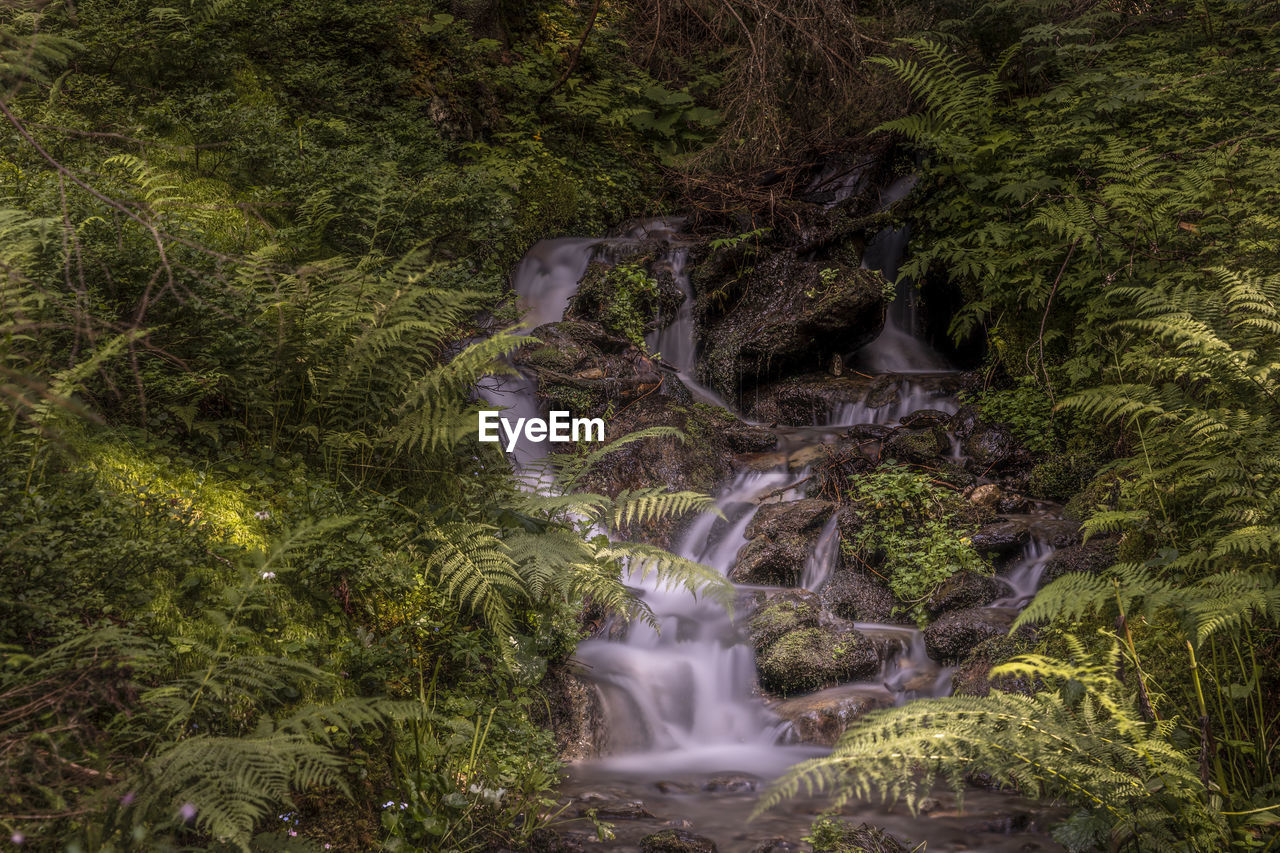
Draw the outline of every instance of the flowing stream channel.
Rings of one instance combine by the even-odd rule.
[[[571,798],[567,817],[598,805],[600,816],[613,822],[617,838],[595,845],[608,850],[639,850],[639,838],[667,826],[683,827],[714,840],[722,853],[803,849],[798,846],[767,847],[769,839],[784,838],[796,845],[824,803],[799,797],[748,823],[758,792],[797,761],[825,753],[829,748],[800,743],[794,731],[758,689],[753,654],[742,626],[717,604],[647,581],[635,585],[657,618],[660,632],[640,623],[581,644],[575,657],[601,698],[606,730],[599,757],[573,764],[561,793]],[[828,443],[858,424],[892,424],[920,409],[954,413],[959,406],[946,381],[951,366],[916,335],[916,288],[901,279],[881,335],[848,359],[857,369],[895,384],[895,395],[877,407],[863,402],[834,407],[823,424],[801,429],[780,428],[777,466],[740,471],[716,497],[720,514],[706,513],[691,521],[674,549],[727,575],[746,540],[747,527],[763,503],[802,499],[806,449]],[[676,219],[643,223],[619,238],[545,240],[533,246],[515,271],[513,284],[528,328],[560,320],[591,261],[609,262],[620,253],[661,240],[665,263],[685,298],[674,320],[648,340],[697,398],[721,406],[725,402],[696,380],[696,344],[686,246]],[[905,808],[866,804],[846,808],[845,815],[871,823],[930,850],[1058,850],[1043,831],[1034,805],[1005,794],[976,789],[966,795],[964,814],[958,813],[951,794],[939,791],[935,809],[913,818]],[[821,701],[860,696],[872,707],[949,694],[953,670],[929,659],[921,632],[911,625],[858,623],[855,627],[880,648],[880,672],[866,681],[832,687],[812,698]],[[989,606],[1017,611],[1033,596],[1048,556],[1055,513],[1046,510],[1009,519],[1031,531],[1025,550],[999,570],[1009,594]],[[839,558],[839,536],[834,515],[818,536],[801,574],[801,586],[817,593],[835,569]],[[483,397],[524,417],[539,414],[534,382],[516,376],[482,386]],[[909,235],[904,228],[883,231],[868,245],[863,263],[895,281]],[[517,469],[526,469],[545,455],[546,445],[525,445],[511,454]],[[768,588],[740,587],[745,599]],[[893,185],[885,195],[910,189]]]

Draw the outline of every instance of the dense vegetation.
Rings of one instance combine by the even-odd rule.
[[[529,244],[548,235],[601,232],[642,211],[692,206],[730,234],[786,233],[785,190],[801,164],[877,126],[923,174],[911,204],[914,277],[964,294],[953,332],[985,340],[987,386],[974,400],[1041,454],[1042,493],[1082,506],[1087,533],[1119,536],[1121,562],[1101,575],[1067,575],[1043,590],[1019,621],[1042,626],[1040,654],[1007,665],[1045,690],[930,701],[868,715],[826,758],[798,767],[776,796],[813,784],[847,795],[922,796],[935,775],[960,786],[975,771],[1075,810],[1055,836],[1070,849],[1251,849],[1273,844],[1280,817],[1277,759],[1280,532],[1280,144],[1280,3],[1225,0],[1161,3],[1064,0],[844,4],[819,0],[570,4],[401,0],[26,0],[0,10],[0,819],[3,836],[37,849],[476,849],[527,846],[554,803],[557,766],[551,735],[534,722],[543,673],[573,653],[586,607],[645,617],[619,576],[628,561],[714,595],[722,581],[655,548],[598,535],[706,505],[698,494],[651,490],[608,498],[582,491],[596,453],[565,463],[548,495],[524,491],[495,447],[474,442],[472,387],[518,345],[504,277]],[[974,555],[941,524],[875,546],[916,567],[912,597]],[[654,286],[642,269],[619,270],[629,301],[606,306],[618,334],[640,338],[639,302]],[[889,471],[854,486],[861,499],[934,500],[920,478]]]

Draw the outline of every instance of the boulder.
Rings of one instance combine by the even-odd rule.
[[[967,437],[963,439],[962,448],[969,461],[969,467],[977,472],[982,473],[999,465],[1012,457],[1016,449],[1016,442],[1010,430],[1001,424],[988,426],[980,425]]]
[[[774,539],[787,534],[818,533],[835,510],[835,505],[829,501],[813,498],[806,498],[800,500],[780,502],[763,505],[746,528],[745,535],[749,540],[763,535]]]
[[[817,627],[821,621],[820,604],[818,597],[811,592],[799,590],[783,592],[772,597],[759,606],[749,624],[749,635],[753,646],[758,652],[766,649],[783,636],[797,630]]]
[[[735,583],[744,584],[782,586],[797,586],[809,552],[805,540],[794,535],[777,540],[762,536],[748,542],[738,553],[735,564],[728,573],[728,578]]]
[[[641,853],[717,853],[717,848],[714,841],[684,829],[669,828],[643,837],[640,841]]]
[[[750,541],[739,551],[734,565],[727,576],[736,583],[785,586],[797,585],[807,559],[823,526],[835,510],[835,504],[814,498],[794,501],[767,504],[761,507],[744,532]]]
[[[932,618],[946,612],[985,605],[1009,593],[1007,585],[992,575],[987,575],[969,571],[961,571],[944,581],[929,597],[925,603],[925,609]]]
[[[761,686],[765,689],[784,696],[802,693],[870,676],[879,670],[879,656],[875,647],[865,636],[850,627],[824,625],[791,631],[781,636],[756,656]]]
[[[970,536],[970,543],[974,549],[985,556],[1008,557],[1019,554],[1030,539],[1030,533],[1026,526],[1015,522],[1003,521],[984,526]]]
[[[654,241],[629,256],[615,258],[616,263],[608,264],[597,262],[590,263],[566,311],[565,318],[597,321],[612,334],[625,338],[628,331],[642,335],[668,324],[674,319],[685,297],[675,282],[668,263],[652,263],[669,249],[659,241]],[[618,279],[618,264],[639,264],[649,271],[649,286],[628,286],[631,282]]]
[[[808,426],[830,422],[832,415],[843,407],[859,402],[865,394],[870,381],[857,375],[844,375],[837,377],[826,374],[808,373],[763,384],[745,393],[741,401],[744,413],[753,420],[795,426]]]
[[[580,675],[570,662],[550,666],[540,685],[546,701],[529,706],[537,722],[548,725],[552,732],[560,759],[564,761],[572,761],[597,757],[606,733],[603,707],[598,688]]]
[[[924,638],[927,652],[931,658],[943,663],[949,663],[961,660],[978,644],[990,639],[1007,635],[1015,614],[1005,610],[974,607],[944,614],[924,630]]]
[[[902,617],[893,614],[897,602],[891,591],[880,582],[871,577],[857,572],[845,570],[835,572],[819,594],[825,607],[839,617],[855,622],[889,623],[902,622]]]
[[[720,393],[737,398],[741,390],[783,374],[822,369],[836,353],[849,352],[874,339],[883,325],[883,280],[879,274],[840,260],[803,260],[789,249],[776,249],[757,256],[744,276],[742,259],[716,251],[695,267],[693,281],[698,297],[696,313],[702,333],[701,377]]]
[[[946,445],[933,429],[924,429],[914,430],[905,428],[897,431],[884,443],[883,456],[905,461],[919,463],[928,463],[933,461],[946,450]]]
[[[1079,573],[1095,574],[1105,570],[1116,562],[1118,546],[1118,540],[1112,536],[1091,539],[1085,543],[1059,548],[1047,559],[1041,578],[1041,585],[1047,584],[1069,573]]]
[[[578,815],[583,816],[594,811],[598,818],[613,820],[635,820],[655,817],[646,808],[644,802],[636,800],[606,799],[593,797],[580,804],[577,810]]]
[[[1004,495],[999,486],[994,484],[985,484],[976,486],[967,498],[971,503],[983,508],[994,509],[999,505]]]
[[[772,705],[771,710],[781,718],[791,723],[791,738],[793,742],[830,746],[834,745],[851,723],[869,711],[889,704],[886,696],[878,695],[864,689],[853,689],[846,687],[834,687],[808,695],[792,698]]]

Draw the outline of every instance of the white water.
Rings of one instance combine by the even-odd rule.
[[[639,780],[691,774],[698,778],[729,771],[773,778],[794,763],[827,750],[795,744],[790,724],[779,719],[758,693],[753,654],[739,626],[720,605],[634,577],[632,583],[653,612],[661,630],[633,623],[619,639],[591,639],[580,644],[576,657],[600,692],[607,733],[601,758],[576,767],[577,776],[630,787]],[[719,398],[695,382],[697,352],[687,248],[679,243],[678,222],[648,222],[624,237],[609,240],[555,239],[536,244],[516,270],[513,284],[530,327],[560,320],[591,260],[608,262],[643,240],[661,240],[667,251],[656,263],[666,264],[685,298],[672,322],[647,341],[697,397],[723,406]],[[833,424],[892,423],[919,409],[956,410],[955,399],[924,374],[949,369],[944,360],[915,336],[915,289],[898,280],[899,295],[882,335],[859,353],[859,361],[876,372],[900,373],[897,400],[873,409],[860,402],[831,413]],[[745,533],[761,502],[793,500],[803,496],[795,487],[808,474],[783,468],[761,472],[745,471],[723,489],[716,502],[724,517],[708,512],[694,519],[674,550],[727,574],[746,540]],[[921,632],[908,626],[861,623],[854,626],[882,649],[880,672],[866,681],[829,688],[814,698],[867,695],[883,705],[950,693],[952,670],[928,658]],[[1034,591],[1050,551],[1035,540],[1004,575],[1012,593],[992,606],[1021,607]],[[835,517],[824,526],[803,568],[802,587],[819,591],[838,568],[840,537]],[[530,380],[521,377],[489,381],[481,391],[493,403],[511,407],[517,417],[539,414],[535,388]],[[865,263],[896,279],[907,234],[893,230],[869,248]],[[540,445],[517,447],[512,459],[519,470],[536,469],[546,450]],[[797,815],[798,826],[807,826],[809,814]],[[715,812],[719,801],[708,801],[707,808]]]

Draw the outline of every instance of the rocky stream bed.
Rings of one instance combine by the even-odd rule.
[[[549,240],[534,246],[515,274],[514,288],[536,340],[513,357],[522,377],[485,393],[492,401],[523,411],[555,408],[608,419],[608,440],[657,424],[681,428],[691,440],[665,438],[629,444],[596,467],[588,486],[607,493],[659,485],[716,493],[718,511],[676,523],[646,524],[630,532],[722,571],[740,590],[734,614],[682,591],[639,585],[663,630],[605,622],[547,682],[554,729],[569,769],[561,824],[538,841],[543,850],[738,851],[760,853],[807,849],[802,840],[823,802],[798,798],[748,823],[759,790],[797,761],[825,752],[852,722],[872,708],[955,692],[982,695],[993,688],[1030,691],[1035,685],[991,682],[990,668],[1032,645],[1031,631],[1009,632],[1015,616],[1042,583],[1062,572],[1107,564],[1107,542],[1083,544],[1059,505],[1029,496],[1035,459],[1002,424],[986,422],[960,395],[980,378],[954,369],[921,338],[913,286],[901,280],[887,308],[884,280],[893,280],[907,240],[905,229],[883,229],[857,251],[838,241],[824,252],[777,247],[755,254],[749,267],[683,232],[679,220],[644,223],[616,238]],[[845,548],[872,519],[844,498],[848,481],[892,462],[908,464],[954,494],[961,528],[994,573],[958,572],[921,603],[928,623],[920,628],[875,566]],[[952,794],[940,791],[916,817],[903,808],[864,804],[843,810],[847,819],[880,827],[860,841],[867,850],[1020,850],[1058,850],[1045,831],[1052,810],[975,784],[959,814]],[[607,271],[623,262],[642,264],[659,282],[643,310],[652,316],[645,347],[609,328]],[[614,839],[599,841],[590,817],[613,823]],[[513,454],[518,466],[540,456],[546,448],[525,446]]]

